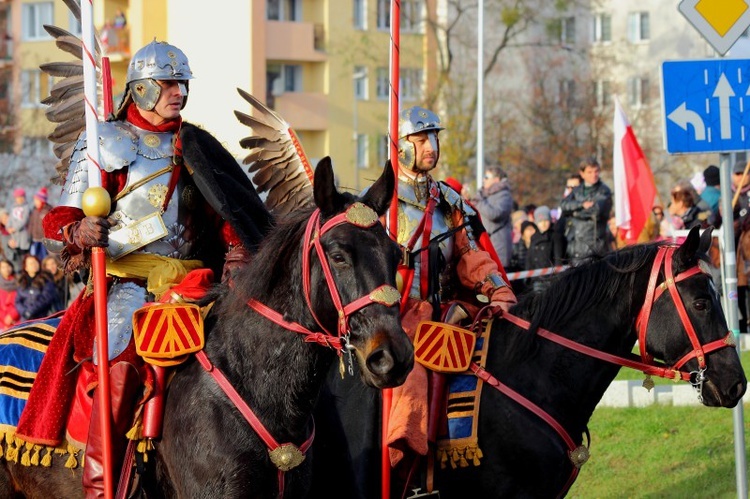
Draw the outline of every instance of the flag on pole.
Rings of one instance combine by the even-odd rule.
[[[624,238],[629,245],[635,243],[643,230],[650,215],[657,192],[651,169],[628,120],[616,97],[613,128],[614,132],[613,158],[615,215],[617,227],[623,231]]]

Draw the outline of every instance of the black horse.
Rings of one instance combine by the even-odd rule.
[[[474,368],[484,379],[479,410],[478,443],[483,455],[478,466],[435,468],[435,488],[442,498],[489,497],[555,497],[564,495],[576,477],[573,459],[580,463],[587,455],[583,439],[589,419],[621,366],[558,344],[569,340],[616,357],[650,372],[688,379],[698,388],[700,398],[705,406],[734,407],[746,391],[746,380],[711,277],[703,271],[711,234],[694,229],[679,248],[658,244],[633,246],[578,266],[553,278],[547,290],[522,297],[509,314],[527,320],[528,329],[501,317],[492,321],[485,370]],[[377,427],[359,442],[338,442],[333,438],[341,427],[363,419],[363,408],[332,414],[321,405],[318,410],[318,424],[333,440],[318,442],[317,459],[325,453],[326,468],[341,470],[341,476],[360,473],[355,480],[343,482],[349,489],[327,497],[377,497],[379,492],[356,487],[360,483],[377,484],[380,475]],[[417,470],[410,485],[404,485],[397,473],[392,474],[392,497],[408,497],[417,486],[425,493],[424,475]],[[640,335],[646,360],[632,359],[631,352]],[[377,400],[378,393],[349,384],[354,394]],[[510,389],[521,394],[531,403],[509,399]],[[684,305],[687,321],[682,321],[674,298]],[[552,342],[547,331],[558,333],[564,339]],[[314,490],[325,489],[316,479]],[[529,407],[539,406],[539,415]],[[652,356],[664,363],[652,363]],[[329,383],[339,383],[329,376]]]
[[[305,497],[311,477],[311,458],[282,473],[279,468],[289,468],[305,455],[284,444],[291,443],[305,451],[315,431],[311,413],[326,372],[337,355],[333,347],[340,347],[342,367],[352,371],[353,356],[365,382],[376,389],[401,384],[413,366],[413,348],[400,325],[395,275],[400,253],[378,220],[390,203],[395,180],[390,165],[362,199],[337,191],[329,158],[323,159],[315,170],[314,205],[299,211],[277,225],[265,239],[252,263],[235,278],[233,287],[220,289],[206,322],[205,359],[191,359],[177,369],[167,392],[162,439],[155,442],[154,467],[143,479],[147,497],[269,497]],[[1,497],[77,497],[82,496],[80,473],[62,467],[64,459],[55,459],[52,467],[24,466],[3,461],[0,477]],[[209,363],[222,372],[259,421],[272,440],[283,444],[279,465],[274,465],[267,445],[205,367]]]

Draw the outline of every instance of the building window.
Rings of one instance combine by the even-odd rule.
[[[359,100],[368,100],[368,79],[367,68],[364,66],[355,66],[353,75],[354,87],[355,98]]]
[[[376,95],[377,99],[388,99],[390,90],[389,77],[389,72],[388,68],[380,67],[376,69]]]
[[[422,95],[422,70],[415,68],[402,68],[400,74],[400,79],[401,97],[404,101],[409,100],[420,100]]]
[[[575,107],[575,81],[569,79],[559,80],[559,102],[560,106],[566,108],[571,109]]]
[[[650,38],[650,18],[648,12],[632,12],[628,14],[628,40],[633,43],[649,40]]]
[[[575,44],[576,38],[576,30],[575,17],[567,17],[561,19],[561,25],[560,27],[561,31],[560,42],[565,45],[571,45]]]
[[[363,30],[367,30],[367,0],[353,0],[353,25],[355,29]]]
[[[360,168],[365,169],[369,167],[368,148],[368,136],[365,134],[356,134],[356,153],[357,167]]]
[[[68,17],[68,21],[69,31],[73,34],[78,36],[82,36],[82,27],[81,23],[75,16],[72,12],[69,12]]]
[[[266,0],[266,16],[267,20],[282,21],[300,21],[302,17],[301,8],[302,8],[302,4],[301,0]]]
[[[608,106],[611,100],[611,89],[610,81],[606,80],[598,80],[594,82],[593,96],[596,107],[603,107]]]
[[[610,42],[612,41],[611,28],[611,16],[608,14],[596,14],[592,20],[592,42],[599,43]]]
[[[638,108],[649,104],[649,79],[640,77],[630,77],[627,82],[628,102],[631,107]]]
[[[53,2],[39,2],[35,3],[28,3],[22,4],[22,41],[47,40],[52,38],[43,28],[43,24],[53,24]]]
[[[271,95],[276,96],[286,92],[300,92],[302,89],[302,67],[298,65],[269,64],[267,67],[267,84],[268,90]]]
[[[21,106],[25,108],[41,107],[40,88],[40,70],[23,70],[21,74],[20,82],[21,86]]]
[[[422,32],[423,28],[423,0],[404,0],[401,2],[400,19],[400,27],[402,32]],[[390,14],[391,0],[377,0],[377,29],[390,29]]]
[[[400,27],[402,31],[407,32],[419,33],[423,32],[423,23],[424,13],[422,0],[406,0],[401,2],[401,8]]]

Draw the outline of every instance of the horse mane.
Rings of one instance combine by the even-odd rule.
[[[626,247],[601,257],[594,257],[546,279],[548,285],[544,290],[525,293],[519,297],[519,302],[509,311],[514,315],[526,318],[530,323],[529,331],[523,331],[510,335],[504,363],[514,363],[521,362],[534,352],[540,339],[535,333],[541,327],[567,337],[578,332],[573,328],[560,328],[564,325],[573,323],[578,317],[585,316],[606,306],[613,317],[633,308],[633,292],[637,271],[652,262],[658,248],[666,243],[657,242]]]
[[[237,310],[238,301],[243,309],[248,299],[252,297],[270,306],[275,302],[284,302],[286,314],[300,317],[306,308],[306,303],[302,296],[302,270],[300,246],[305,233],[306,225],[316,208],[313,203],[284,215],[278,219],[276,224],[271,228],[251,258],[251,262],[239,271],[235,277],[233,288],[223,285],[216,288],[203,301],[208,302],[223,298],[229,311]],[[348,205],[355,200],[356,196],[346,193],[342,193]],[[299,294],[299,300],[293,297],[295,293]]]

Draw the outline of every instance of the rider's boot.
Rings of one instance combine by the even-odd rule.
[[[126,435],[133,418],[133,411],[136,401],[137,393],[141,384],[138,369],[132,364],[125,362],[118,362],[110,368],[111,407],[113,416],[112,423],[111,447],[113,468],[112,472],[113,481],[119,477],[127,442]],[[104,497],[104,476],[103,447],[100,418],[100,405],[98,397],[97,388],[94,392],[90,423],[84,461],[83,480],[83,487],[87,499]]]

